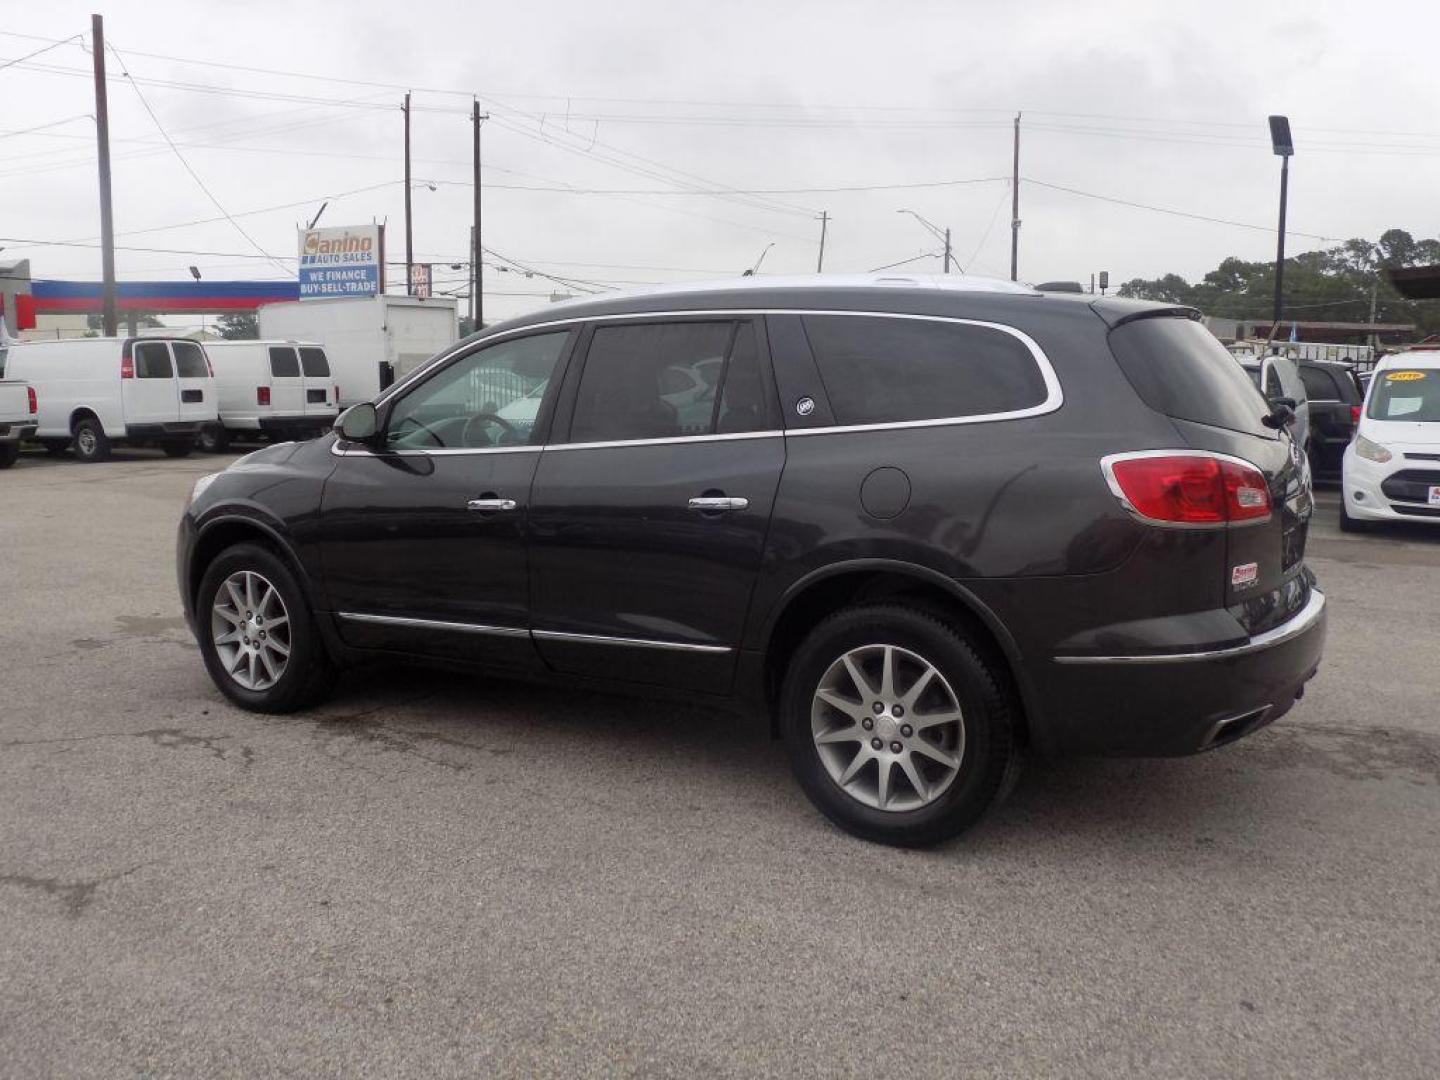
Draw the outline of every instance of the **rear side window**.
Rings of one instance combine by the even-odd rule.
[[[1203,325],[1185,318],[1163,316],[1139,319],[1119,326],[1110,335],[1111,349],[1121,369],[1141,399],[1152,408],[1170,417],[1271,438],[1276,435],[1260,422],[1270,408],[1245,370]]]
[[[272,376],[278,378],[299,377],[301,372],[295,349],[287,347],[270,347],[269,353]]]
[[[209,376],[210,372],[203,352],[199,346],[191,342],[175,342],[172,346],[179,376],[183,378],[204,378]]]
[[[600,327],[594,331],[576,398],[570,436],[572,442],[618,441],[703,435],[754,430],[763,427],[764,409],[753,325],[726,321],[666,323]]]
[[[1322,369],[1302,366],[1300,370],[1301,377],[1306,389],[1307,397],[1311,400],[1324,400],[1329,401],[1340,400],[1340,394],[1330,373]]]
[[[135,372],[137,379],[168,379],[174,376],[168,347],[164,343],[156,342],[139,343],[134,346]]]
[[[1009,333],[989,327],[937,320],[843,315],[806,315],[803,324],[837,422],[843,424],[885,423],[1009,413],[1040,406],[1047,398],[1047,389],[1036,359],[1024,342]]]
[[[308,377],[324,378],[330,376],[330,371],[327,358],[323,349],[311,347],[303,347],[299,349],[299,353],[304,375]]]

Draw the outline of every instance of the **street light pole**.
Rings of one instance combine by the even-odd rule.
[[[407,92],[404,98],[403,110],[404,116],[404,177],[405,189],[404,200],[406,259],[406,295],[413,295],[412,273],[413,255],[412,204],[411,163],[411,148],[410,129],[411,117],[410,102],[411,94]]]
[[[1283,277],[1285,253],[1285,240],[1288,193],[1288,162],[1294,151],[1288,117],[1273,115],[1268,118],[1274,154],[1282,157],[1282,162],[1273,313],[1273,320],[1277,328],[1283,318]]]

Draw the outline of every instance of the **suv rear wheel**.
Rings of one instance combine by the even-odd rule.
[[[254,544],[239,544],[224,551],[206,570],[196,600],[196,617],[203,657],[213,681],[228,698],[247,710],[272,713],[290,712],[318,702],[332,691],[337,672],[325,649],[304,591],[286,564],[271,551]]]
[[[965,637],[927,613],[903,606],[875,605],[845,609],[819,624],[798,648],[787,671],[781,702],[781,727],[793,771],[809,798],[834,824],[864,839],[903,846],[924,846],[944,841],[974,824],[1013,782],[1019,761],[1009,703],[994,673]]]

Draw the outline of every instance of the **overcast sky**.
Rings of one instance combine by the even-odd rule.
[[[436,262],[440,288],[461,287],[470,218],[470,94],[492,118],[485,126],[485,245],[504,257],[590,289],[742,272],[771,244],[762,273],[813,271],[823,209],[831,215],[824,269],[857,272],[939,251],[908,208],[953,231],[955,257],[966,272],[1008,276],[1012,116],[1022,110],[1020,276],[1024,279],[1201,275],[1224,257],[1273,258],[1279,161],[1269,151],[1266,114],[1288,113],[1298,148],[1291,175],[1291,252],[1320,245],[1319,237],[1373,236],[1394,225],[1420,236],[1440,235],[1440,77],[1431,56],[1440,26],[1440,4],[1412,3],[1075,3],[642,0],[450,3],[152,1],[104,4],[109,56],[117,243],[213,254],[119,251],[121,279],[184,277],[193,262],[208,279],[293,276],[297,226],[331,196],[324,225],[389,220],[388,258],[404,260],[401,95],[412,88],[414,178],[414,230],[417,259]],[[0,236],[88,242],[99,233],[89,60],[78,39],[0,71]],[[88,30],[93,4],[0,2],[0,64]],[[486,267],[486,320],[530,310],[567,286]],[[3,242],[2,259],[30,256],[35,277],[99,278],[97,250]],[[1057,188],[1257,226],[1207,222],[1108,202]],[[160,137],[163,126],[195,176]],[[938,257],[907,265],[938,272]]]

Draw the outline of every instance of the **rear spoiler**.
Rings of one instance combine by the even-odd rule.
[[[1149,301],[1105,297],[1093,301],[1090,306],[1111,329],[1126,323],[1147,318],[1167,317],[1200,320],[1203,316],[1197,308],[1181,305],[1164,305]]]

